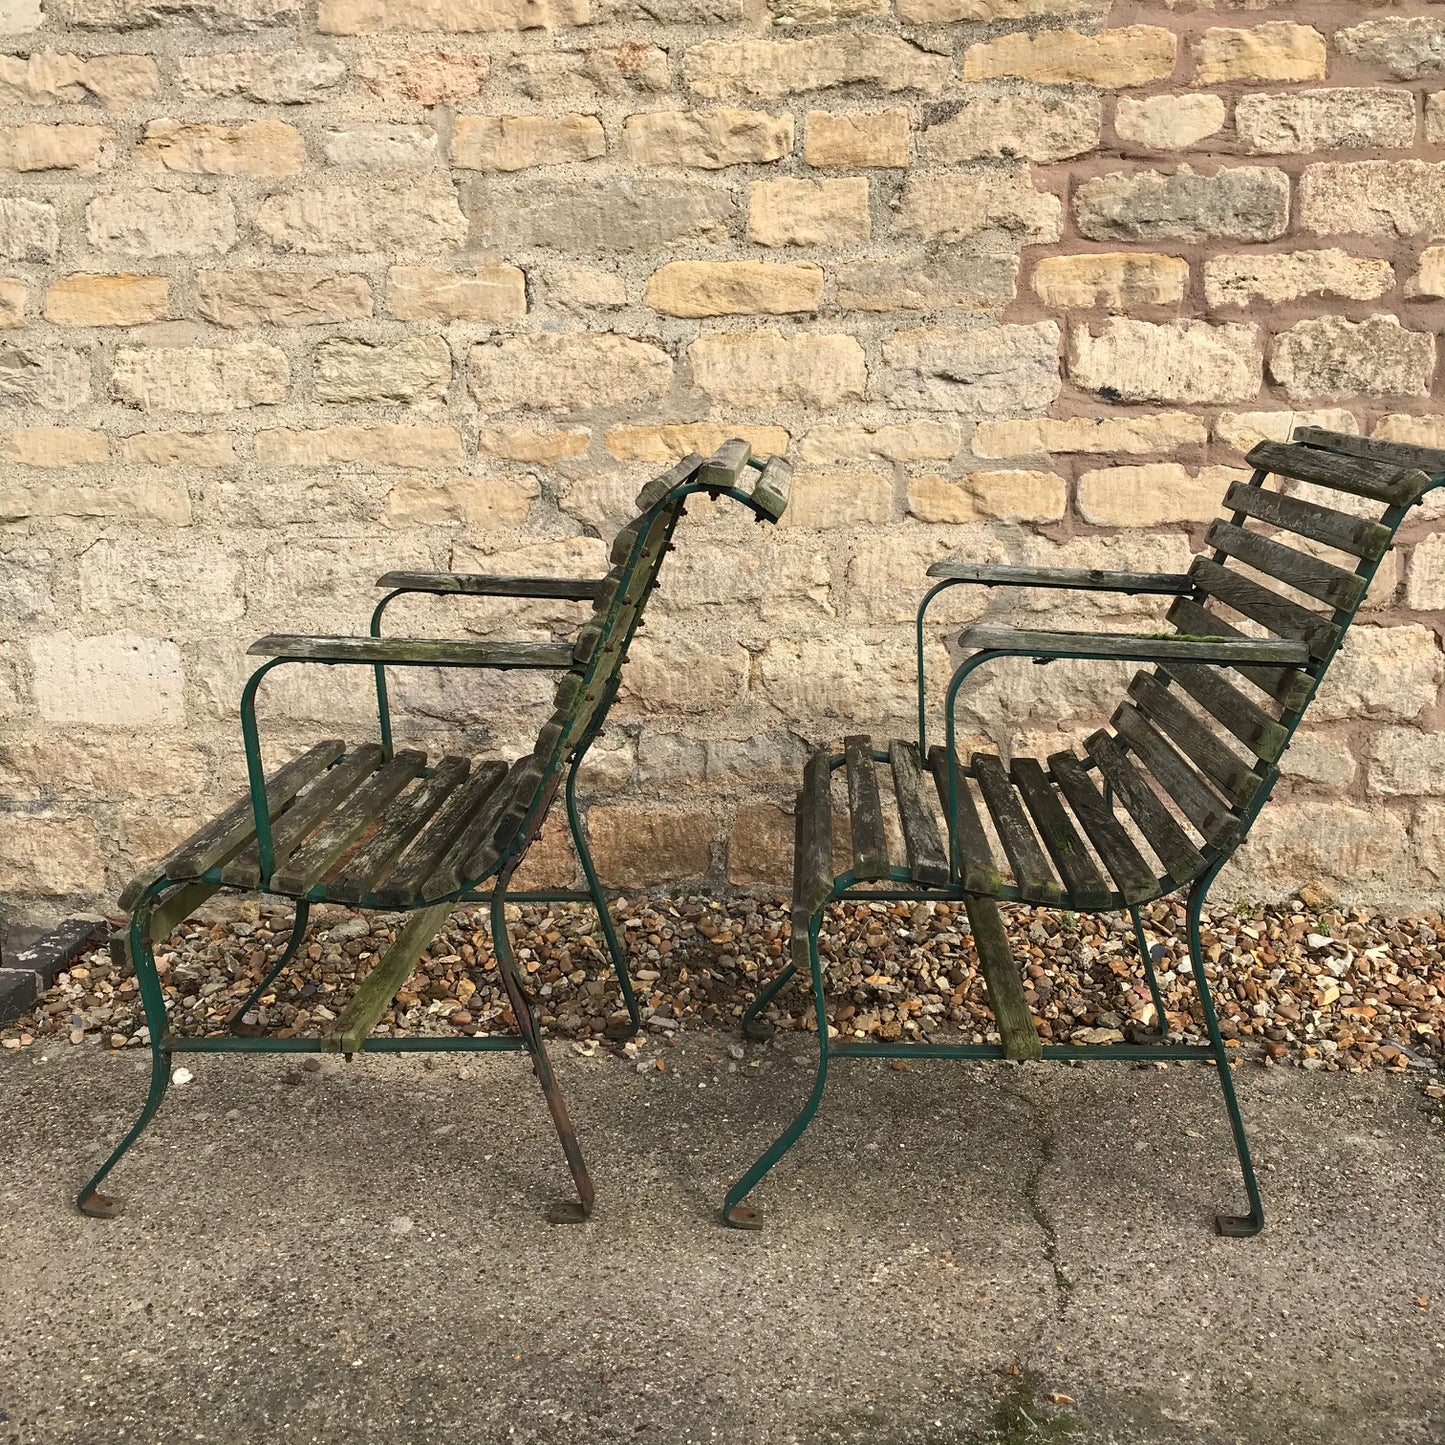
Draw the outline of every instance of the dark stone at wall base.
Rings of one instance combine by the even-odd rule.
[[[0,962],[0,1024],[12,1020],[28,1010],[39,997],[52,986],[58,973],[64,970],[78,955],[103,941],[109,932],[109,926],[102,920],[74,918],[38,938],[26,948],[7,952]]]

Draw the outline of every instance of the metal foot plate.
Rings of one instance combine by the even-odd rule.
[[[1264,1221],[1248,1215],[1242,1216],[1219,1214],[1215,1216],[1215,1229],[1218,1234],[1225,1237],[1242,1238],[1254,1236],[1262,1230]]]
[[[737,1204],[730,1210],[725,1208],[722,1212],[722,1222],[729,1227],[745,1230],[758,1231],[763,1227],[763,1209]]]
[[[94,1190],[77,1200],[77,1206],[82,1213],[89,1217],[101,1219],[112,1219],[124,1212],[123,1202]]]

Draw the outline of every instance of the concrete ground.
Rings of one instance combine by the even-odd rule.
[[[728,1058],[727,1040],[697,1037],[663,1051],[666,1072],[558,1048],[559,1071],[600,1191],[590,1225],[549,1227],[543,1213],[567,1182],[545,1111],[520,1055],[366,1060],[301,1074],[292,1060],[202,1058],[112,1180],[128,1211],[113,1223],[79,1217],[69,1196],[140,1105],[145,1060],[62,1046],[0,1057],[0,1441],[295,1442],[793,1442],[948,1445],[952,1442],[1432,1442],[1445,1440],[1445,1137],[1412,1080],[1241,1067],[1239,1089],[1260,1158],[1270,1225],[1256,1240],[1219,1240],[1208,1228],[1213,1209],[1242,1203],[1215,1076],[1201,1068],[841,1064],[815,1126],[758,1193],[769,1219],[758,1235],[718,1227],[722,1189],[798,1105],[809,1080],[800,1038],[760,1051],[757,1074]]]

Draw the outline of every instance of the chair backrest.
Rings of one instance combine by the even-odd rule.
[[[696,492],[732,497],[753,512],[759,521],[776,523],[787,506],[791,467],[783,458],[753,459],[747,441],[731,440],[708,459],[694,453],[646,485],[637,497],[638,515],[615,536],[610,553],[611,569],[575,642],[572,667],[560,678],[554,694],[554,711],[541,730],[533,751],[515,763],[487,806],[496,823],[465,865],[464,874],[473,883],[517,860],[540,825],[566,769],[599,732],[620,685],[622,667],[689,496]]]
[[[1118,792],[1127,793],[1141,766],[1206,842],[1193,873],[1234,849],[1278,778],[1278,763],[1334,657],[1403,519],[1431,488],[1445,483],[1445,452],[1373,440],[1302,427],[1291,444],[1262,442],[1246,458],[1255,469],[1250,482],[1231,485],[1222,506],[1231,515],[1211,523],[1205,539],[1212,551],[1196,557],[1188,573],[1194,588],[1173,603],[1167,616],[1181,637],[1270,636],[1304,643],[1310,656],[1307,665],[1214,667],[1168,663],[1138,672],[1112,721],[1115,738],[1102,731],[1088,740],[1086,750]],[[1324,504],[1332,492],[1364,500],[1348,508]],[[1267,487],[1271,476],[1280,479],[1290,490]]]

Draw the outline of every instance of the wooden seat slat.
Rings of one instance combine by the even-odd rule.
[[[860,879],[875,879],[887,877],[889,869],[889,855],[871,736],[853,735],[844,739],[845,768],[849,803],[851,847],[854,871]]]
[[[1331,488],[1391,505],[1402,505],[1412,501],[1429,482],[1429,475],[1416,469],[1402,467],[1399,463],[1356,456],[1338,455],[1308,447],[1266,441],[1255,446],[1245,458],[1252,466],[1275,475]]]
[[[255,835],[254,814],[249,794],[229,807],[203,828],[175,848],[163,861],[163,876],[178,879],[193,878],[226,861]],[[302,790],[343,754],[345,745],[340,739],[330,739],[318,743],[266,779],[266,793],[269,814],[274,821]]]
[[[1353,609],[1365,594],[1366,580],[1356,574],[1263,536],[1217,519],[1207,531],[1206,543],[1229,556],[1309,596],[1342,610]]]
[[[1278,702],[1285,711],[1297,711],[1306,702],[1314,685],[1314,678],[1302,669],[1284,666],[1237,664],[1233,668]],[[1168,610],[1167,619],[1184,635],[1195,636],[1212,634],[1235,637],[1246,636],[1237,627],[1209,612],[1191,599],[1182,598],[1175,601]]]
[[[1431,478],[1445,476],[1445,450],[1376,438],[1367,438],[1306,426],[1297,428],[1294,435],[1296,441],[1310,447],[1324,449],[1416,469]]]
[[[1164,791],[1211,845],[1218,848],[1229,846],[1237,839],[1238,819],[1176,750],[1131,703],[1123,703],[1112,718],[1115,729]]]
[[[1380,523],[1328,508],[1260,486],[1234,482],[1226,493],[1223,510],[1242,514],[1368,561],[1377,560],[1389,547],[1393,533]]]
[[[1247,802],[1261,782],[1261,775],[1250,767],[1221,739],[1210,732],[1207,726],[1188,710],[1157,674],[1140,673],[1130,682],[1129,693],[1139,710],[1236,806]]]
[[[1065,891],[1054,877],[1001,760],[996,755],[976,753],[971,758],[971,767],[1011,867],[1021,895],[1030,901],[1052,904],[1060,903]]]
[[[1170,662],[1161,672],[1170,677],[1202,707],[1221,723],[1262,761],[1273,762],[1278,759],[1289,737],[1289,730],[1246,697],[1217,670]]]
[[[924,781],[922,765],[916,744],[901,740],[892,740],[889,751],[893,782],[910,872],[915,880],[923,884],[946,885],[950,877],[947,853],[936,821],[928,789]]]
[[[1101,773],[1139,828],[1150,848],[1176,883],[1196,876],[1204,866],[1203,856],[1139,770],[1135,766],[1120,743],[1103,729],[1086,739],[1085,752],[1097,765]]]
[[[958,855],[962,886],[966,891],[984,894],[995,893],[1001,884],[1001,875],[966,778],[960,766],[957,782],[956,810],[950,815],[948,752],[941,746],[930,747],[928,760],[943,814],[951,829],[951,833]]]
[[[1081,908],[1106,909],[1116,902],[1112,890],[1098,868],[1064,808],[1043,766],[1033,757],[1014,758],[1010,771],[1013,781],[1052,859],[1072,903]]]
[[[275,887],[284,892],[302,894],[314,887],[425,767],[427,757],[423,752],[403,750],[386,760],[316,829],[291,854],[284,864],[278,864],[272,880]]]
[[[1200,590],[1268,629],[1278,637],[1303,642],[1314,659],[1329,656],[1339,631],[1329,619],[1285,598],[1238,572],[1226,568],[1208,558],[1197,557],[1191,566],[1189,575]]]
[[[423,896],[423,888],[467,822],[485,802],[507,774],[508,766],[500,761],[490,761],[476,765],[465,780],[448,795],[423,829],[391,867],[370,885],[372,893],[383,907],[406,907]]]
[[[326,882],[326,898],[331,901],[357,903],[386,872],[415,837],[420,834],[439,809],[466,777],[470,769],[470,761],[464,757],[448,756],[442,758],[430,774],[387,808],[375,833],[358,848],[337,874]]]
[[[1068,802],[1094,849],[1104,863],[1126,903],[1138,903],[1157,896],[1159,880],[1077,756],[1071,751],[1050,755],[1047,761],[1051,777]]]
[[[272,831],[274,871],[278,871],[307,835],[333,813],[374,771],[383,758],[383,750],[378,744],[368,743],[359,746],[313,783],[277,821]],[[253,841],[223,867],[223,882],[231,886],[254,888],[260,883],[259,845]]]

